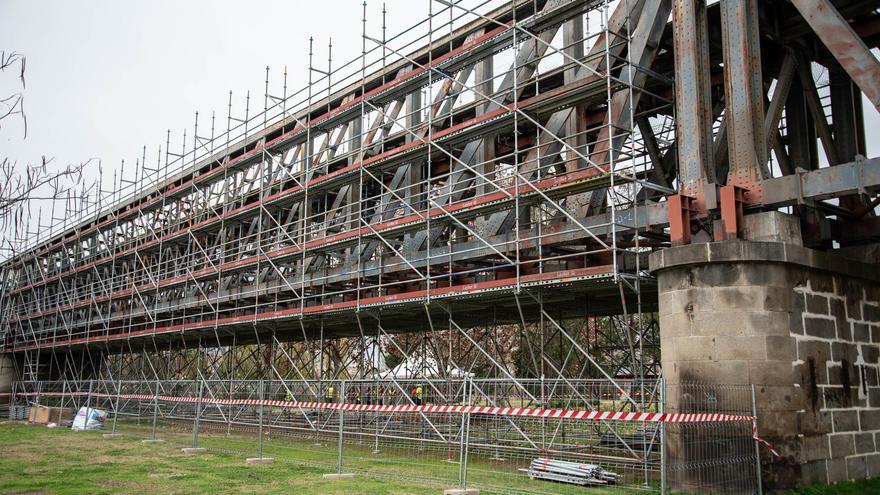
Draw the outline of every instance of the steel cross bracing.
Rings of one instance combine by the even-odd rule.
[[[602,122],[602,110],[587,112],[586,105],[606,106],[636,72],[629,68],[627,29],[649,23],[656,43],[665,22],[646,16],[638,25],[642,2],[633,10],[596,3],[552,1],[501,8],[487,16],[464,11],[473,21],[434,50],[405,56],[377,76],[369,76],[320,115],[314,108],[242,154],[212,161],[196,175],[169,184],[164,193],[145,197],[137,210],[112,213],[36,258],[12,261],[28,276],[41,272],[15,291],[21,315],[14,325],[26,330],[13,346],[58,346],[62,336],[68,343],[110,341],[116,349],[129,345],[134,337],[172,332],[182,322],[209,331],[225,322],[252,324],[270,320],[291,339],[315,333],[313,323],[302,333],[296,317],[332,311],[335,306],[370,307],[399,300],[421,301],[462,296],[482,290],[501,291],[592,279],[615,281],[620,268],[636,274],[638,260],[608,242],[620,227],[601,201],[591,217],[565,205],[567,198],[601,187],[599,198],[610,183],[645,182],[627,150],[615,158],[631,162],[619,167],[607,152],[609,135],[630,136],[615,127],[629,124],[620,109],[611,123]],[[594,116],[595,122],[569,126],[575,113]],[[493,68],[504,61],[510,68],[495,75]],[[226,343],[233,332],[224,328],[219,343]],[[561,59],[543,69],[553,54]],[[196,129],[193,150],[201,145]],[[329,328],[344,334],[337,321]]]
[[[655,285],[646,274],[648,252],[675,244],[739,236],[743,211],[782,208],[801,217],[807,244],[818,248],[876,240],[880,232],[875,212],[880,162],[866,156],[861,91],[873,98],[877,59],[868,51],[880,41],[876,8],[863,1],[759,2],[669,0],[434,1],[426,21],[398,36],[379,35],[364,11],[362,55],[347,63],[317,62],[310,42],[309,86],[289,94],[285,75],[281,96],[270,91],[268,69],[261,113],[255,111],[249,94],[243,111],[234,112],[231,93],[224,134],[212,114],[209,134],[197,114],[193,131],[175,144],[169,135],[151,169],[144,151],[135,193],[89,214],[62,233],[25,246],[2,266],[2,342],[27,378],[109,375],[163,380],[191,378],[196,369],[208,379],[321,379],[377,376],[385,359],[421,362],[421,375],[475,367],[482,374],[501,378],[648,377],[659,373]],[[808,12],[818,9],[836,13],[820,18]]]

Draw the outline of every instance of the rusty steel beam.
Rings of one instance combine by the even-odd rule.
[[[777,207],[798,204],[810,200],[822,200],[852,194],[875,194],[880,192],[880,158],[872,158],[787,176],[765,180],[762,185],[764,197],[763,206],[770,207]]]
[[[704,181],[714,182],[712,119],[711,88],[709,69],[709,54],[706,3],[700,0],[675,0],[673,6],[673,32],[675,52],[675,96],[676,134],[681,190],[683,194],[693,194]]]
[[[829,0],[790,0],[826,47],[877,109],[880,110],[880,62],[871,52],[859,36],[831,3]]]
[[[768,176],[763,159],[766,155],[767,144],[764,131],[764,90],[762,77],[757,0],[724,0],[720,3],[722,31],[727,131],[730,166],[728,174],[728,184],[734,184],[748,190],[754,189],[760,181]]]
[[[779,131],[779,124],[785,104],[788,98],[794,78],[796,74],[797,64],[797,59],[792,53],[787,52],[781,66],[773,96],[769,103],[764,122],[764,138],[769,146],[765,147],[765,153],[762,158],[762,164],[766,164],[769,159],[770,149],[779,143],[777,139]]]

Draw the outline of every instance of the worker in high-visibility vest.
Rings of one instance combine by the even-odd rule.
[[[329,386],[327,389],[326,394],[326,402],[333,402],[334,400],[334,390],[333,386]]]
[[[418,405],[422,405],[422,396],[423,392],[422,387],[421,385],[417,385],[415,389],[415,404]]]

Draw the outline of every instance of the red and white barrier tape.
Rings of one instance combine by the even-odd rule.
[[[42,396],[90,396],[102,398],[189,403],[199,402],[212,405],[261,405],[271,407],[323,410],[337,410],[361,412],[412,413],[434,414],[439,413],[469,414],[579,420],[584,421],[621,421],[667,423],[716,423],[749,421],[752,425],[752,435],[754,440],[765,445],[774,456],[781,457],[771,443],[758,436],[757,429],[757,420],[755,416],[712,413],[653,413],[598,411],[589,411],[573,409],[553,409],[450,405],[386,405],[288,401],[245,399],[227,399],[168,396],[158,396],[143,394],[116,394],[77,392],[60,393],[56,392],[19,392],[14,395],[23,397]],[[0,396],[11,396],[11,393],[0,393]]]
[[[752,423],[752,432],[753,440],[762,444],[766,446],[773,456],[778,458],[781,457],[770,442],[758,436],[757,425],[757,420],[753,418]]]
[[[114,398],[138,400],[186,403],[199,403],[213,405],[261,405],[270,407],[325,410],[337,410],[359,412],[414,413],[434,414],[439,413],[471,414],[594,421],[621,421],[667,423],[710,423],[748,421],[755,421],[753,416],[712,413],[661,413],[639,412],[594,411],[571,409],[516,408],[510,407],[451,405],[386,405],[316,402],[245,399],[227,399],[167,396],[160,395],[157,399],[154,395],[92,393],[91,396],[101,398]],[[59,393],[55,392],[28,392],[15,394],[19,396],[88,396],[88,392]]]

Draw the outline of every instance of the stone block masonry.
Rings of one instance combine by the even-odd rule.
[[[783,242],[726,241],[671,248],[651,255],[651,267],[658,279],[659,307],[663,373],[672,391],[678,383],[755,384],[760,434],[775,444],[782,458],[772,458],[765,449],[762,454],[765,485],[778,489],[801,483],[832,482],[880,476],[880,268]],[[667,404],[674,409],[677,399],[671,392]]]
[[[798,319],[792,327],[792,336],[796,343],[797,352],[792,363],[795,371],[796,384],[805,396],[807,404],[799,413],[798,424],[815,424],[821,420],[823,427],[801,432],[803,448],[810,457],[806,462],[804,473],[809,481],[834,482],[880,476],[880,364],[880,294],[876,285],[863,283],[857,279],[832,275],[809,277],[793,289],[795,309],[791,317]]]

